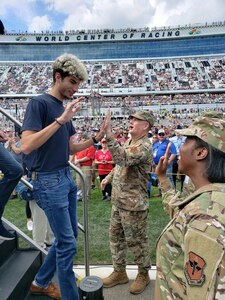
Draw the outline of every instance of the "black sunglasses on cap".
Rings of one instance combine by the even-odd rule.
[[[160,133],[157,135],[161,136],[165,136],[165,133]]]

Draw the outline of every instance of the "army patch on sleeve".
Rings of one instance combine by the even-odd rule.
[[[130,152],[134,154],[138,152],[138,148],[136,147],[130,147]]]
[[[188,262],[186,262],[184,273],[188,283],[191,286],[202,286],[205,281],[204,268],[206,264],[205,260],[198,255],[193,252],[189,252],[189,258]]]

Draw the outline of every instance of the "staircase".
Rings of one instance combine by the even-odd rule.
[[[10,231],[15,233],[16,237],[14,240],[6,241],[0,239],[0,300],[53,300],[50,297],[37,295],[31,295],[30,291],[29,291],[31,283],[42,263],[46,252],[12,223],[3,218],[4,226]],[[127,300],[147,300],[154,299],[154,290],[156,270],[154,266],[149,272],[151,281],[144,292],[139,295],[133,295],[128,292],[129,286],[134,278],[136,277],[137,269],[133,265],[127,266],[127,270],[130,282],[126,284],[116,286],[110,289],[103,289],[104,299],[116,300],[120,299]],[[108,276],[112,271],[114,267],[107,265],[98,265],[93,267],[91,270],[92,275],[101,278]],[[75,271],[79,270],[81,278],[86,276],[86,268],[83,264],[82,266],[76,266]],[[57,278],[54,277],[53,281],[57,283]]]
[[[9,226],[8,220],[6,224],[5,222],[5,227],[12,232],[15,232],[16,237],[14,240],[6,241],[0,239],[0,300],[48,300],[53,299],[45,296],[31,295],[29,290],[32,281],[34,277],[41,265],[44,257],[41,249],[38,249],[31,239],[13,225]]]

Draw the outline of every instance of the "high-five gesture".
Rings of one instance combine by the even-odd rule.
[[[64,124],[72,119],[73,116],[80,110],[81,106],[76,104],[86,99],[84,98],[86,97],[80,97],[76,99],[75,99],[67,104],[67,105],[62,115],[57,118],[60,123],[63,124]]]
[[[104,136],[106,133],[106,136],[110,136],[112,134],[110,121],[111,119],[110,109],[108,109],[104,119],[100,128],[100,130],[96,137],[99,140],[101,140]]]
[[[103,127],[106,134],[106,136],[110,136],[112,134],[111,127],[111,118],[110,109],[108,109],[107,114],[106,112],[105,118],[103,122],[102,127]]]

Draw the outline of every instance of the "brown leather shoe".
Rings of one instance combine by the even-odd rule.
[[[51,282],[47,288],[42,288],[37,286],[33,284],[33,281],[30,288],[32,294],[45,295],[46,295],[54,299],[61,300],[61,295],[59,287],[54,283]]]

